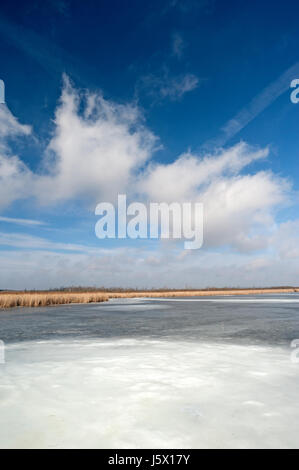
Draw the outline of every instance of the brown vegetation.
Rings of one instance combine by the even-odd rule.
[[[123,291],[119,289],[115,290],[109,289],[105,290],[101,289],[93,291],[83,292],[81,289],[77,291],[76,290],[44,291],[32,291],[28,292],[12,291],[10,292],[6,291],[0,292],[0,308],[27,307],[35,307],[56,305],[60,304],[81,303],[101,302],[109,300],[109,298],[128,298],[145,297],[160,298],[204,296],[226,295],[240,295],[278,293],[290,293],[299,292],[299,288],[289,287],[280,287],[276,288],[249,289],[233,289],[223,288],[225,289],[181,290],[164,289],[154,290],[131,290]]]
[[[223,295],[227,296],[234,295],[267,294],[280,293],[290,293],[299,292],[299,288],[272,288],[250,289],[219,289],[211,290],[207,289],[203,290],[186,290],[150,291],[126,292],[122,293],[118,292],[114,293],[108,293],[108,298],[123,298],[146,297],[158,297],[163,298],[167,297],[169,298],[173,297],[216,296]]]
[[[27,307],[31,307],[48,306],[60,304],[79,303],[102,302],[108,300],[108,296],[101,293],[74,293],[48,292],[38,293],[16,292],[9,293],[5,292],[0,294],[0,308]]]

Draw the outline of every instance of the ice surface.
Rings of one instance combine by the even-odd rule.
[[[281,296],[278,298],[262,298],[264,297],[256,298],[242,298],[238,297],[216,298],[208,298],[204,296],[202,298],[192,297],[188,299],[184,298],[151,298],[151,301],[164,302],[168,302],[166,303],[173,302],[216,302],[222,304],[228,302],[228,303],[232,302],[241,303],[261,303],[265,302],[270,303],[290,303],[294,304],[295,303],[299,303],[299,298],[295,298],[290,296],[290,298],[284,298]],[[142,298],[136,299],[141,300]]]
[[[281,347],[203,343],[165,339],[159,340],[135,338],[129,339],[106,339],[35,341],[8,345],[6,349],[6,363],[0,365],[0,447],[43,448],[135,448],[199,448],[203,447],[220,448],[299,447],[298,431],[299,427],[299,365],[290,361],[290,350]]]

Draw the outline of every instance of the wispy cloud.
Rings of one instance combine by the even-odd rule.
[[[39,226],[46,225],[45,222],[40,221],[36,220],[26,219],[20,218],[16,218],[0,216],[0,222],[2,222],[19,225],[26,226]]]
[[[19,24],[16,24],[1,15],[0,20],[0,34],[5,40],[21,50],[34,59],[46,70],[51,73],[59,71],[62,69],[63,63],[61,57],[61,50],[55,47],[54,44],[49,41],[35,32]]]
[[[210,0],[171,0],[168,5],[169,10],[170,9],[175,8],[185,13],[189,12],[194,9],[197,8],[201,8],[204,6],[208,5],[210,2]]]
[[[70,5],[70,1],[64,0],[50,0],[49,3],[52,7],[54,9],[60,14],[64,16],[67,16],[69,13]]]
[[[165,66],[160,74],[150,74],[142,76],[138,82],[136,88],[136,94],[139,95],[143,93],[152,98],[153,102],[157,103],[166,99],[173,101],[180,100],[185,94],[194,90],[199,86],[200,80],[196,75],[189,73],[171,76],[168,69]]]
[[[201,11],[209,13],[214,10],[215,0],[168,0],[165,5],[164,8],[160,9],[160,15],[162,16],[166,15],[172,11],[172,10],[176,10],[180,13],[186,14],[191,13],[195,11]]]
[[[70,13],[71,5],[72,0],[45,0],[41,1],[28,2],[26,10],[29,14],[36,14],[36,11],[43,14],[47,15],[49,21],[51,21],[54,12],[54,18],[56,19],[57,14],[64,17],[68,17]]]
[[[1,145],[2,147],[7,138],[15,136],[26,135],[30,135],[32,130],[30,126],[20,124],[18,120],[15,117],[10,111],[5,104],[1,104],[0,109],[0,131]]]
[[[54,42],[53,38],[49,39],[45,36],[39,34],[33,30],[22,25],[15,23],[6,17],[1,12],[0,21],[0,35],[7,43],[11,44],[23,52],[37,63],[48,73],[52,76],[59,77],[65,71],[72,75],[78,82],[86,85],[82,73],[77,73],[76,59],[61,47]],[[61,13],[66,12],[66,3],[53,0],[53,6],[61,9]],[[86,64],[84,66],[86,70],[89,65]]]
[[[45,238],[39,237],[34,236],[22,233],[10,233],[0,232],[0,246],[7,246],[24,250],[32,249],[37,250],[46,250],[58,252],[63,251],[79,252],[93,254],[98,253],[100,250],[95,247],[90,247],[86,245],[82,245],[71,243],[65,243],[52,241]]]
[[[172,38],[172,55],[179,59],[181,59],[183,54],[183,52],[186,46],[184,41],[182,35],[178,33],[175,33]]]

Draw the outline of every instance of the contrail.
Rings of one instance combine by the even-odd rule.
[[[1,15],[0,20],[0,33],[6,41],[12,44],[36,61],[39,65],[51,75],[56,77],[61,75],[63,72],[70,73],[76,80],[84,85],[87,83],[78,71],[78,67],[76,64],[76,59],[52,41],[30,29],[26,28],[20,24],[16,24]],[[84,67],[86,70],[87,66],[85,63]]]
[[[295,78],[299,78],[299,62],[297,62],[288,69],[277,79],[265,88],[258,95],[253,98],[251,102],[226,123],[221,129],[220,135],[216,138],[206,142],[203,147],[207,148],[216,147],[221,147],[225,144],[245,127],[280,96],[290,88],[291,81]]]

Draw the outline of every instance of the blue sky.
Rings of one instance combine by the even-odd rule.
[[[6,105],[0,105],[0,177],[1,181],[0,200],[0,288],[43,288],[74,284],[151,287],[160,285],[196,287],[234,285],[298,284],[298,191],[299,187],[298,150],[298,126],[299,106],[290,101],[290,80],[299,78],[298,39],[298,2],[246,2],[213,0],[105,1],[45,0],[47,1],[2,2],[0,9],[0,33],[1,75],[6,87]],[[133,200],[203,201],[206,207],[205,244],[198,252],[188,253],[178,244],[138,240],[98,240],[94,234],[96,204],[104,200],[113,200],[118,192],[127,192]]]

